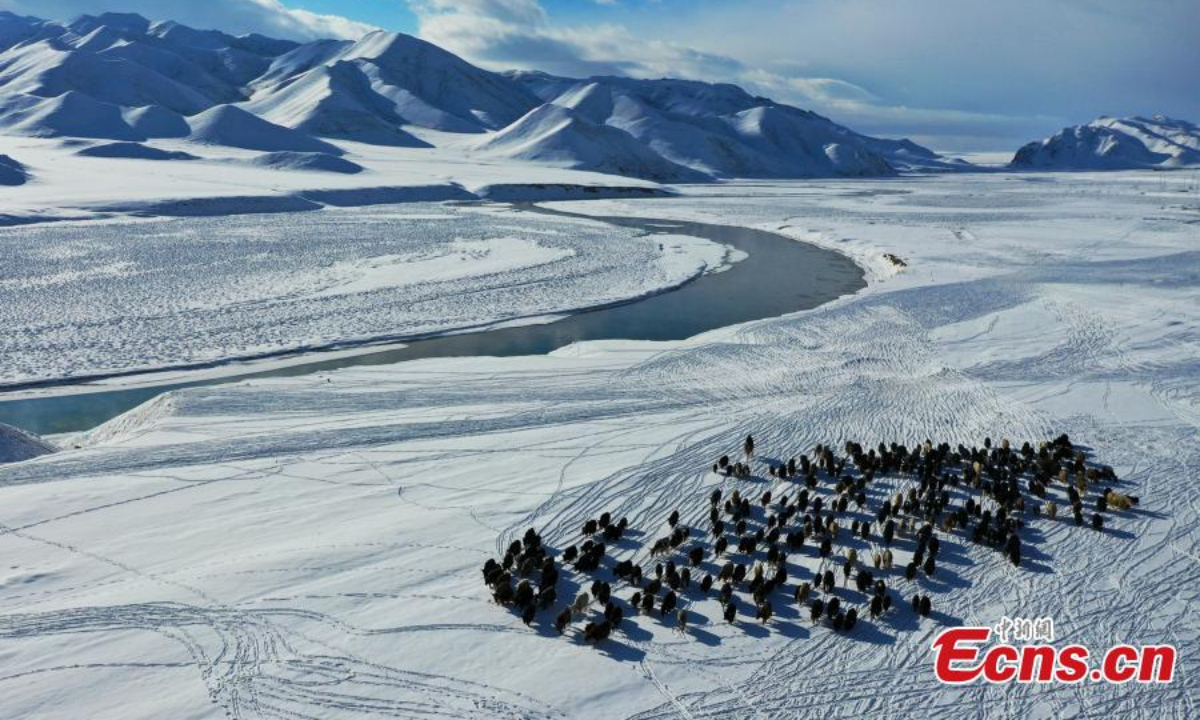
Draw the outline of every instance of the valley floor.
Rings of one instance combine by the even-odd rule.
[[[1198,538],[1196,477],[1200,476],[1200,204],[1194,178],[1183,173],[968,175],[876,181],[717,185],[670,199],[568,203],[573,212],[703,220],[764,228],[848,253],[870,271],[868,289],[811,311],[714,331],[683,342],[586,342],[540,357],[443,359],[174,392],[68,443],[79,448],[0,468],[0,716],[18,718],[261,718],[498,717],[665,718],[1196,717]],[[1064,432],[1117,471],[1120,489],[1142,497],[1136,510],[1112,514],[1104,532],[1038,517],[1026,533],[1030,562],[1016,570],[994,551],[948,536],[938,577],[919,585],[933,596],[934,616],[921,620],[906,607],[842,635],[780,603],[772,625],[723,623],[715,600],[686,596],[694,627],[683,636],[655,616],[632,617],[606,647],[583,644],[578,627],[559,638],[546,612],[530,628],[491,600],[478,569],[532,525],[556,548],[578,541],[582,520],[608,510],[641,532],[613,552],[648,565],[648,548],[673,508],[701,528],[712,488],[760,492],[774,484],[757,465],[758,479],[730,480],[709,472],[711,462],[753,432],[764,457],[789,457],[825,443],[1039,441]],[[1059,639],[1103,649],[1117,643],[1174,644],[1179,652],[1177,678],[1170,686],[1077,684],[944,687],[934,678],[929,642],[946,625],[995,623],[1003,616],[1052,616]],[[819,565],[810,548],[794,557],[793,578],[804,579]]]

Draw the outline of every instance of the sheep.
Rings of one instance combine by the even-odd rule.
[[[883,556],[883,564],[885,569],[892,569],[894,562],[894,558],[892,550],[886,547],[882,554]]]
[[[606,606],[604,613],[605,618],[614,629],[620,626],[623,620],[624,612],[619,605],[610,602]]]
[[[924,572],[928,577],[932,577],[934,575],[936,568],[934,557],[932,555],[925,559],[923,567]]]
[[[728,543],[726,537],[722,536],[716,542],[714,548],[714,552],[717,557],[722,556],[727,549]]]
[[[725,606],[723,613],[724,620],[728,623],[732,624],[736,621],[737,609],[734,602],[728,602]]]
[[[648,591],[641,597],[641,609],[643,613],[648,614],[654,610],[655,595]]]
[[[690,564],[694,567],[700,565],[704,558],[704,550],[702,546],[697,546],[690,549],[688,556]]]
[[[599,643],[608,638],[611,632],[612,624],[606,620],[599,623],[589,623],[585,626],[584,637],[585,642]]]
[[[670,527],[675,528],[680,518],[679,510],[675,510],[668,516],[668,523]]]
[[[733,575],[733,579],[735,582],[740,583],[744,581],[746,576],[746,565],[739,563],[734,568]]]
[[[931,613],[931,601],[928,595],[924,595],[920,597],[919,606],[919,614],[924,617],[928,617]]]
[[[706,594],[711,590],[714,580],[712,574],[706,574],[701,581],[700,585],[702,591]]]
[[[915,579],[917,575],[918,567],[916,563],[910,562],[905,569],[905,579],[911,581]]]
[[[512,585],[506,581],[497,585],[494,590],[493,595],[494,600],[499,604],[504,605],[511,603],[514,597],[514,591]]]
[[[811,620],[815,625],[820,619],[824,610],[824,602],[818,598],[818,599],[813,600],[810,606],[810,614]]]
[[[594,581],[591,587],[592,595],[598,603],[607,604],[611,595],[611,587],[608,582],[600,581]]]
[[[583,524],[582,533],[585,536],[589,536],[595,534],[598,529],[597,521],[593,519],[589,519]]]
[[[728,603],[732,597],[733,591],[733,587],[731,583],[724,583],[720,590],[720,601],[724,604]]]
[[[590,603],[590,597],[587,592],[580,592],[577,596],[571,608],[574,614],[582,616],[586,611]]]
[[[1094,513],[1091,519],[1092,523],[1092,528],[1096,530],[1103,530],[1103,516],[1099,513]]]
[[[1107,489],[1104,494],[1107,496],[1107,505],[1112,508],[1119,510],[1130,510],[1136,501],[1133,497]]]
[[[664,617],[674,610],[677,604],[677,597],[674,591],[670,591],[664,597],[661,606],[660,617]]]
[[[517,586],[513,596],[513,602],[517,605],[521,607],[531,604],[534,598],[534,591],[532,585],[526,580],[522,580]]]
[[[826,570],[823,575],[821,585],[825,593],[832,593],[835,587],[835,579],[832,570]]]
[[[563,561],[566,563],[572,563],[578,556],[578,548],[574,545],[570,545],[564,550],[563,557]]]
[[[572,616],[570,608],[564,608],[558,615],[555,620],[555,628],[559,635],[564,634],[566,628],[570,623]]]
[[[770,620],[773,614],[773,607],[769,600],[763,602],[759,607],[755,616],[765,625]]]
[[[840,608],[840,598],[834,597],[827,601],[825,610],[827,615],[832,616],[837,614]]]
[[[539,592],[537,598],[537,603],[539,608],[544,610],[547,609],[554,604],[557,598],[557,593],[554,587],[549,587]]]
[[[685,609],[681,609],[677,614],[677,631],[682,634],[686,634],[688,621],[688,611]]]
[[[883,598],[877,595],[873,597],[870,602],[870,614],[872,618],[877,618],[883,613],[884,607]]]
[[[727,561],[719,572],[717,578],[723,582],[727,582],[733,579],[733,577],[735,570],[735,564],[731,561]]]
[[[535,604],[531,603],[524,607],[522,614],[522,622],[528,627],[535,618],[536,610]]]
[[[797,604],[804,604],[808,599],[811,592],[811,586],[809,582],[803,582],[798,585],[794,593],[794,597]]]
[[[747,435],[746,439],[743,446],[744,451],[747,461],[752,460],[755,448],[755,442],[752,435]]]
[[[1055,520],[1057,516],[1058,507],[1056,503],[1052,501],[1045,502],[1045,512],[1048,518],[1052,520]]]

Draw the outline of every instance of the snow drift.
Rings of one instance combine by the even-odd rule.
[[[24,165],[8,155],[0,154],[0,185],[13,186],[22,185],[28,180],[29,174]]]
[[[53,453],[57,450],[54,446],[38,437],[17,428],[0,423],[0,464],[18,462]]]
[[[348,160],[325,153],[310,153],[283,151],[265,154],[252,159],[251,163],[260,166],[283,170],[314,171],[347,174],[357,174],[365,169],[361,166]]]
[[[1128,118],[1102,117],[1087,124],[1065,128],[1049,138],[1028,144],[1019,149],[1009,166],[1017,169],[1095,170],[1171,168],[1200,166],[1200,128],[1191,123],[1162,116],[1147,118],[1137,116]]]
[[[168,151],[133,142],[117,142],[97,145],[81,149],[75,153],[83,157],[153,160],[165,161],[170,160],[198,160],[197,156],[181,151]]]

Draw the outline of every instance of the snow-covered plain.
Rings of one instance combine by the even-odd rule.
[[[64,444],[78,448],[0,469],[0,716],[19,718],[247,718],[508,717],[665,718],[1196,717],[1198,538],[1195,479],[1200,473],[1200,198],[1189,175],[1126,174],[953,177],[718,186],[672,199],[570,204],[573,211],[743,223],[840,249],[870,269],[868,289],[815,310],[715,331],[676,343],[606,342],[575,345],[543,357],[444,359],[180,391]],[[585,645],[576,627],[560,639],[543,612],[531,628],[491,601],[478,568],[532,525],[558,548],[577,541],[582,520],[609,510],[643,534],[614,552],[644,563],[672,508],[700,525],[711,488],[765,490],[770,481],[721,479],[706,468],[750,431],[767,458],[808,452],[818,442],[1041,440],[1063,432],[1117,470],[1121,489],[1142,497],[1136,511],[1111,513],[1105,532],[1035,518],[1025,535],[1030,561],[1021,569],[955,535],[944,540],[938,579],[920,583],[933,597],[934,617],[921,620],[905,607],[848,635],[812,623],[779,601],[772,625],[725,625],[714,600],[686,595],[694,627],[682,636],[656,617],[633,617],[604,648]],[[945,625],[995,623],[1002,615],[1053,616],[1059,638],[1100,650],[1116,643],[1173,643],[1179,651],[1177,678],[1171,685],[1027,685],[947,687],[934,680],[929,641]],[[794,557],[793,577],[806,579],[817,563],[811,547]]]
[[[433,205],[398,206],[259,216],[69,222],[0,229],[0,321],[7,330],[0,337],[0,385],[179,368],[352,343],[377,342],[520,321],[628,300],[673,287],[726,264],[727,248],[701,239],[654,235],[600,223],[492,208]]]

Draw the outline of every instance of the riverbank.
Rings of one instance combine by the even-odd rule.
[[[458,327],[426,335],[376,336],[359,341],[341,340],[324,351],[310,346],[268,353],[256,359],[224,358],[183,368],[151,369],[90,377],[11,384],[0,398],[0,422],[42,434],[88,430],[164,392],[204,384],[274,376],[294,376],[359,365],[377,365],[433,357],[541,355],[575,342],[602,339],[677,340],[719,327],[814,307],[862,288],[861,270],[843,256],[764,231],[700,223],[680,223],[610,217],[592,219],[583,215],[526,209],[501,213],[514,233],[529,232],[539,238],[547,221],[611,227],[620,242],[656,247],[661,261],[691,274],[667,274],[673,281],[638,295],[576,308],[564,305],[558,313],[520,316],[479,328]],[[395,284],[397,268],[394,263],[373,271]],[[394,294],[398,301],[410,298],[409,287],[401,285]],[[557,293],[562,285],[555,276],[541,282]],[[471,293],[485,295],[494,277],[483,277],[484,286]],[[567,294],[550,302],[583,302]],[[758,292],[763,283],[778,288],[774,293]],[[603,269],[613,275],[621,270],[619,262]],[[366,282],[368,291],[379,290],[369,278]],[[516,227],[523,219],[529,223],[528,231]],[[579,244],[592,241],[586,236],[572,239]],[[403,222],[388,227],[402,233]],[[384,347],[391,340],[402,340],[398,346]],[[610,295],[620,292],[612,286],[604,288]],[[337,286],[339,293],[350,292],[344,285]],[[589,277],[591,284],[603,278]]]

